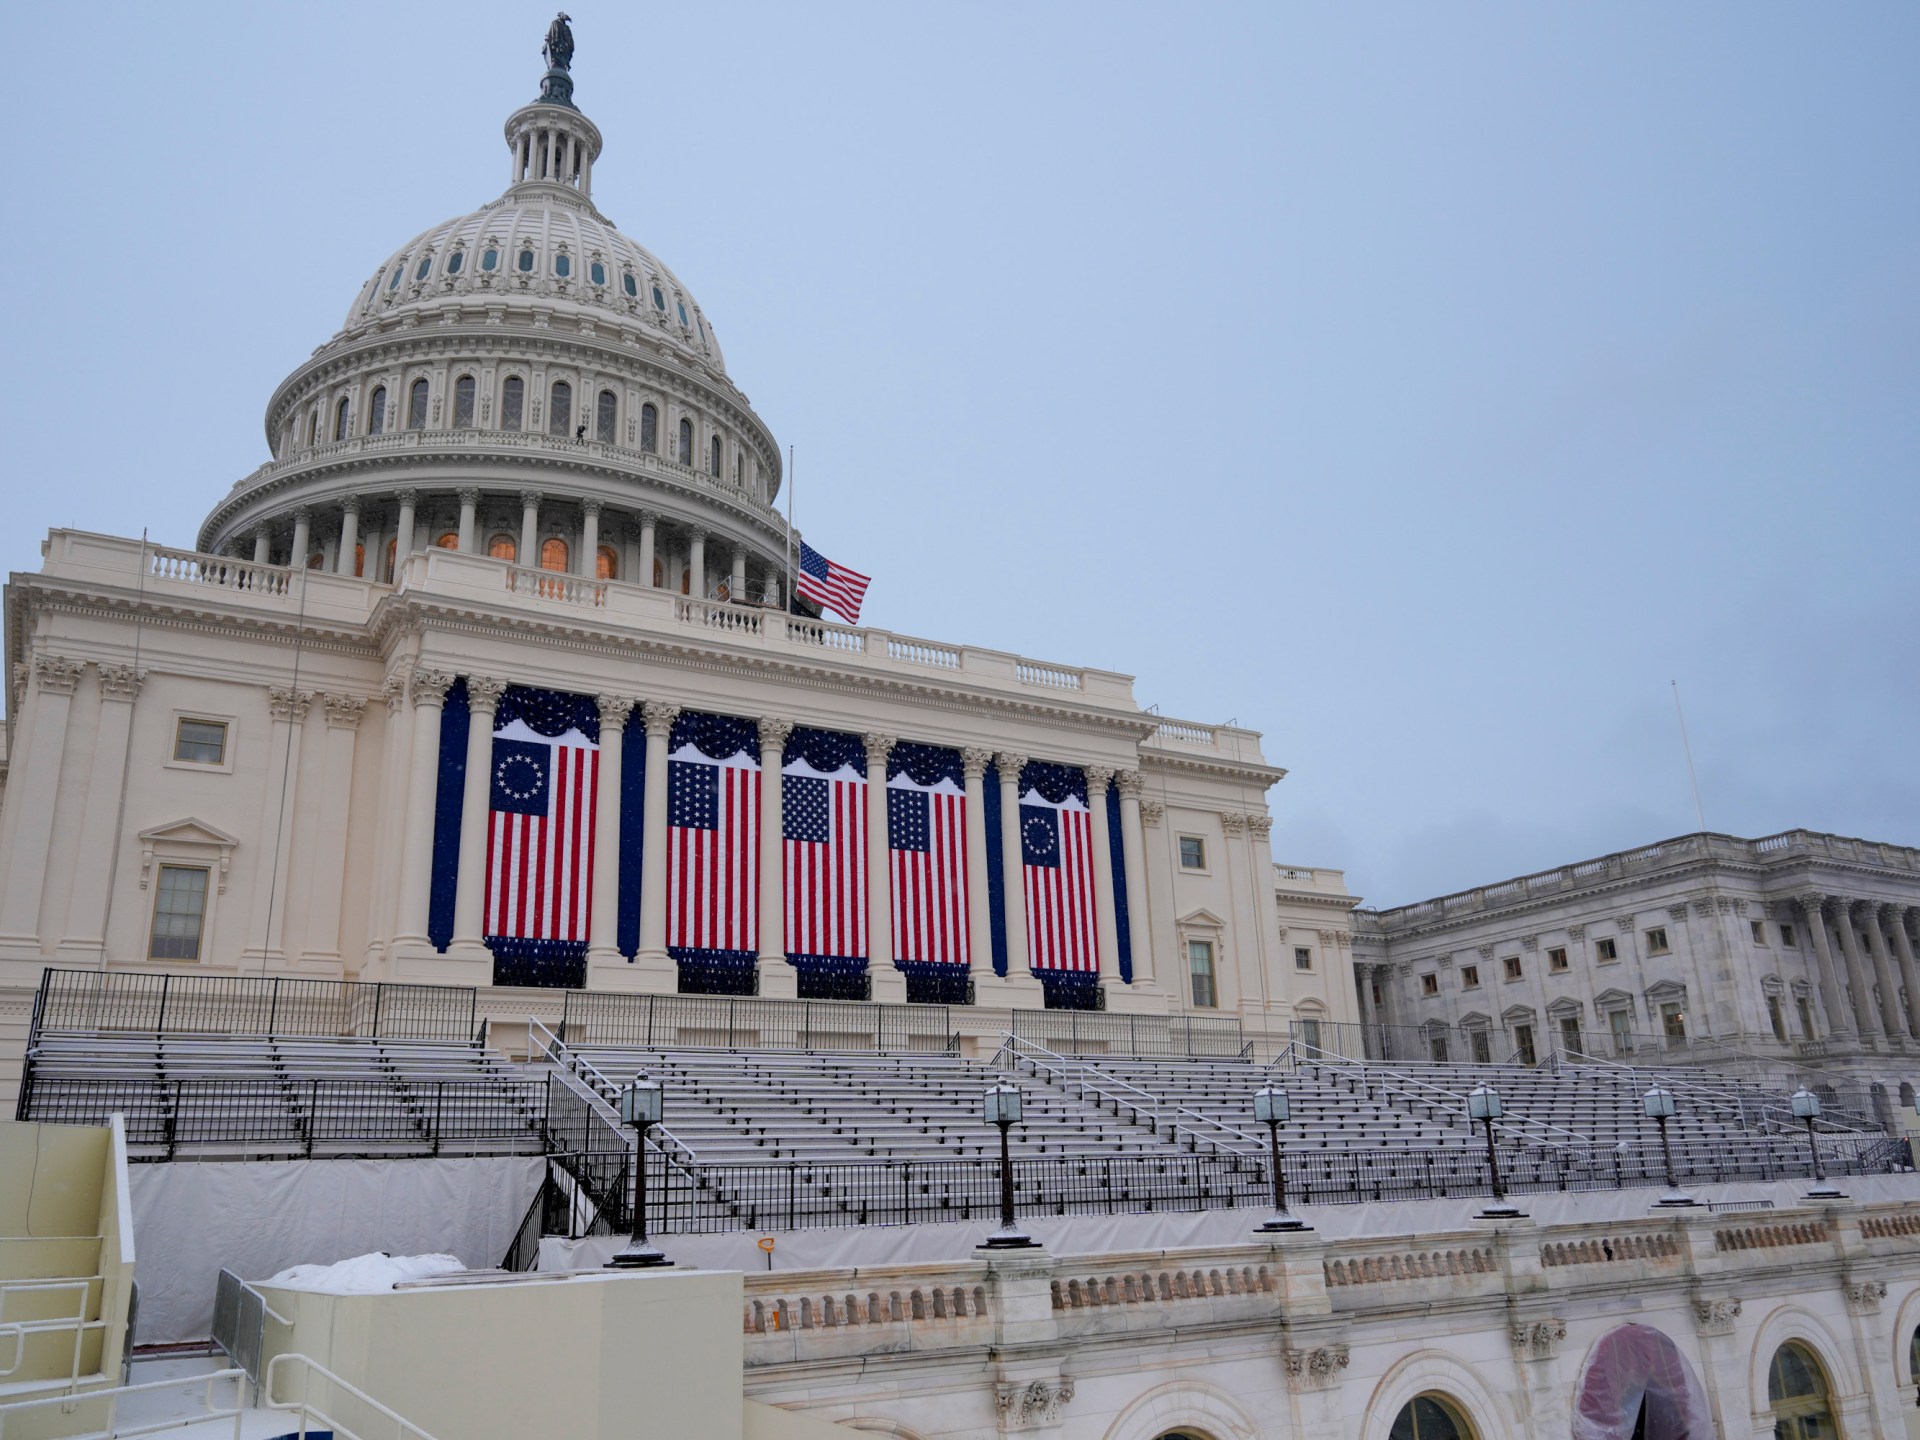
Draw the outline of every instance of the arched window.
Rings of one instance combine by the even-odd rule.
[[[693,429],[690,421],[683,418],[679,424],[679,441],[677,459],[683,464],[691,466],[693,462]]]
[[[490,557],[511,562],[517,559],[517,542],[511,535],[500,533],[493,536],[489,542],[488,553]]]
[[[445,270],[448,275],[457,275],[462,270],[464,261],[464,250],[456,249],[449,254],[445,266]]]
[[[387,542],[385,560],[385,575],[389,583],[393,580],[396,572],[397,556],[397,537]]]
[[[344,397],[337,403],[333,438],[337,442],[349,438],[351,422],[351,400]]]
[[[1474,1433],[1470,1425],[1450,1401],[1436,1394],[1423,1394],[1408,1402],[1397,1416],[1389,1433],[1389,1440],[1473,1440]]]
[[[743,456],[736,451],[733,480],[736,485],[743,485]]]
[[[649,402],[642,405],[640,429],[640,446],[643,451],[649,453],[656,453],[658,444],[658,409],[653,403]]]
[[[307,558],[306,567],[310,570],[319,570],[324,568],[325,558],[324,552],[320,550],[314,550]]]
[[[1839,1433],[1831,1411],[1828,1384],[1818,1362],[1809,1350],[1795,1342],[1787,1342],[1776,1351],[1769,1369],[1768,1396],[1774,1419],[1776,1440],[1831,1440]]]
[[[385,420],[387,396],[385,386],[378,386],[374,391],[370,400],[368,434],[383,434]]]
[[[618,558],[613,546],[603,545],[597,548],[595,573],[597,578],[603,580],[618,580]]]
[[[570,276],[571,261],[569,255],[563,252],[556,255],[554,261],[554,272],[557,277],[566,278]]]
[[[505,380],[502,393],[501,429],[511,431],[520,431],[523,426],[525,395],[525,382],[521,377],[513,376]]]
[[[1908,1357],[1910,1375],[1909,1382],[1920,1387],[1920,1327],[1916,1327],[1910,1341]]]
[[[720,478],[722,471],[722,442],[716,434],[710,440],[709,471],[714,478]]]
[[[596,404],[595,435],[599,441],[610,442],[615,440],[616,413],[617,405],[615,393],[609,389],[604,389],[598,393]]]
[[[457,550],[459,546],[459,537],[457,532],[449,531],[441,534],[435,542],[435,547],[447,550]]]
[[[690,567],[683,566],[680,572],[679,590],[682,595],[690,595],[691,572]]]
[[[571,388],[567,381],[557,381],[551,386],[549,412],[549,434],[564,436],[570,434],[572,426]]]
[[[540,552],[540,569],[563,573],[569,571],[569,547],[566,541],[558,537],[548,538],[542,545]]]
[[[364,578],[366,552],[364,543],[356,543],[354,555],[354,566],[353,573],[356,578]]]
[[[309,449],[317,443],[319,414],[317,405],[310,413],[308,418],[307,435],[307,445]]]
[[[665,588],[666,582],[666,574],[663,560],[657,557],[653,560],[652,588]]]
[[[1639,1437],[1643,1440],[1674,1440],[1713,1433],[1714,1427],[1707,1394],[1689,1362],[1670,1338],[1654,1326],[1628,1324],[1609,1330],[1592,1349],[1576,1391],[1575,1424],[1580,1433],[1598,1436]]]
[[[407,425],[410,430],[424,430],[427,422],[429,387],[428,380],[423,377],[414,380],[410,386]]]
[[[475,417],[475,378],[471,375],[463,375],[456,379],[453,424],[456,429],[472,428]]]

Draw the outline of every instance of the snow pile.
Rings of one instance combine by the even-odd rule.
[[[394,1256],[376,1252],[326,1265],[297,1265],[283,1271],[263,1283],[334,1294],[363,1294],[389,1291],[397,1282],[463,1272],[466,1268],[460,1260],[449,1254]]]

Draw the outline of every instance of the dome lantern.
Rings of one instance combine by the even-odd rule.
[[[543,77],[539,99],[508,117],[505,136],[512,156],[509,186],[512,191],[535,186],[575,193],[590,204],[591,168],[603,145],[599,130],[573,105],[570,67],[574,46],[568,15],[561,11],[550,26],[542,51],[550,66]]]

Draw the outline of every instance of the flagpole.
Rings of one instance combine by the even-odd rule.
[[[794,474],[793,445],[789,445],[789,464],[787,474],[788,506],[787,521],[788,525],[786,551],[787,567],[787,582],[786,607],[789,613],[794,613],[794,592],[795,540],[793,525],[795,481]]]

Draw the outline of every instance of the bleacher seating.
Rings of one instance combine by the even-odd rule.
[[[41,1032],[29,1052],[22,1118],[97,1125],[113,1112],[125,1114],[130,1154],[139,1158],[538,1153],[543,1149],[544,1077],[468,1044],[387,1039],[71,1032]]]

